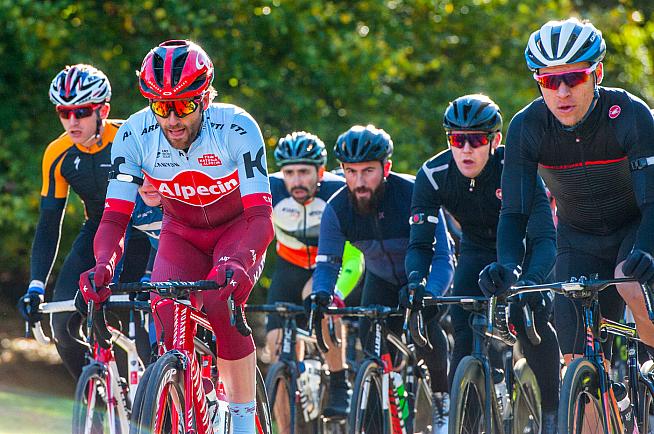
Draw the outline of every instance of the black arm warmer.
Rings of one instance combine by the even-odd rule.
[[[499,221],[497,235],[497,251],[499,263],[509,266],[513,268],[517,265],[522,264],[524,258],[525,250],[524,240],[528,219],[527,215],[516,213],[502,213]]]
[[[650,254],[654,254],[654,203],[648,203],[640,206],[641,214],[642,214],[640,223],[637,234],[636,242],[634,248],[640,249]]]
[[[412,271],[418,271],[420,279],[425,278],[428,276],[434,253],[434,243],[435,223],[427,222],[425,217],[423,224],[412,224],[410,227],[410,238],[407,253],[405,259],[405,269],[408,277]]]
[[[42,203],[39,217],[33,242],[31,256],[31,280],[38,280],[46,283],[56,257],[59,244],[62,224],[66,199],[57,199],[56,201],[50,200],[51,207],[44,208]]]

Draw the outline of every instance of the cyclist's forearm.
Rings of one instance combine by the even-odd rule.
[[[94,240],[94,255],[97,263],[109,263],[115,266],[122,256],[124,247],[124,237],[131,215],[116,211],[105,211],[103,215]]]
[[[651,254],[654,254],[654,204],[646,204],[641,206],[641,219],[634,248],[640,249]]]
[[[65,203],[63,198],[61,206],[54,208],[41,208],[38,224],[37,225],[32,247],[30,280],[37,280],[41,282],[46,283],[50,273],[56,257],[59,243]]]
[[[245,209],[244,214],[248,223],[247,228],[241,235],[241,239],[231,255],[244,265],[246,269],[250,269],[259,257],[263,255],[274,236],[274,230],[272,222],[272,208],[268,206],[253,206]]]
[[[553,268],[555,263],[556,251],[556,243],[553,238],[545,237],[532,240],[531,249],[529,257],[529,262],[524,264],[524,272],[522,278],[536,284],[545,283]]]
[[[498,260],[500,264],[513,266],[522,264],[525,252],[524,241],[528,219],[527,215],[515,213],[502,213],[499,221],[497,235],[497,250]]]
[[[421,278],[426,278],[429,273],[430,268],[434,255],[434,237],[437,224],[424,221],[419,224],[411,224],[410,231],[410,238],[405,259],[405,268],[407,276],[416,270]]]

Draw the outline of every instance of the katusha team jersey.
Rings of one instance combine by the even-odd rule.
[[[255,121],[247,112],[233,105],[215,103],[205,111],[199,135],[187,150],[179,150],[172,147],[161,130],[154,115],[148,107],[132,115],[118,131],[112,153],[114,177],[109,184],[105,208],[125,212],[126,203],[134,203],[139,185],[134,181],[145,176],[155,186],[161,195],[165,216],[176,220],[185,226],[200,228],[216,227],[242,214],[245,208],[258,205],[271,206],[270,189],[266,171],[265,154],[262,135]]]

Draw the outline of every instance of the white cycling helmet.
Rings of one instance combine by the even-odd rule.
[[[50,99],[52,103],[58,106],[75,106],[89,104],[97,104],[109,101],[111,97],[111,88],[109,80],[103,72],[90,65],[82,64],[77,64],[72,66],[67,66],[60,72],[56,75],[51,84],[49,92]]]
[[[582,22],[575,18],[571,18],[564,21],[551,21],[545,24],[538,30],[531,34],[525,52],[526,62],[531,71],[535,71],[541,68],[584,62],[588,62],[593,66],[597,65],[604,57],[606,50],[606,45],[601,33],[589,22]]]

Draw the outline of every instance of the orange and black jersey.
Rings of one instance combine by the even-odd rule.
[[[42,167],[42,181],[40,215],[32,248],[31,271],[31,279],[46,282],[49,273],[55,258],[60,236],[60,228],[68,194],[71,188],[83,200],[87,223],[94,226],[98,225],[103,212],[109,173],[111,169],[111,145],[117,131],[124,121],[114,120],[107,120],[104,125],[101,142],[87,148],[73,143],[68,134],[64,133],[48,145],[43,156]]]

